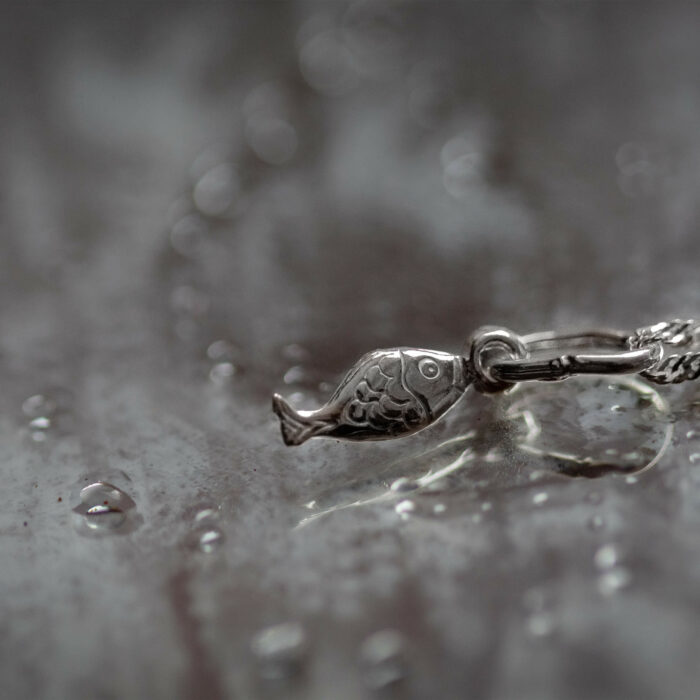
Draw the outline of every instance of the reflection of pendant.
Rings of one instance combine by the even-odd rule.
[[[521,337],[505,328],[484,326],[472,336],[463,355],[407,348],[374,351],[362,357],[346,375],[326,405],[315,411],[295,411],[280,394],[273,397],[273,409],[280,419],[284,442],[289,445],[298,445],[312,437],[322,436],[353,440],[380,440],[412,434],[426,428],[445,414],[459,399],[471,383],[479,392],[501,393],[524,381],[555,381],[582,374],[614,375],[639,374],[656,383],[665,384],[693,380],[700,376],[700,323],[693,321],[671,321],[640,329],[632,334],[618,331],[600,330],[572,334],[540,333]]]
[[[504,419],[514,427],[513,447],[521,454],[533,456],[536,468],[566,476],[594,479],[609,474],[633,475],[652,468],[665,453],[671,441],[674,427],[669,406],[659,392],[636,377],[621,377],[613,379],[600,377],[587,381],[580,379],[565,383],[548,385],[524,384],[506,400]]]

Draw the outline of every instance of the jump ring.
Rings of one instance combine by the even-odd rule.
[[[525,344],[519,336],[506,328],[494,326],[484,326],[475,331],[469,341],[469,361],[475,376],[474,384],[476,389],[485,393],[494,393],[506,391],[515,385],[516,383],[495,378],[491,373],[487,350],[510,350],[510,360],[522,360],[528,357],[529,353]]]

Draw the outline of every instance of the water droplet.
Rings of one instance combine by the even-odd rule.
[[[225,340],[218,340],[211,343],[208,347],[206,353],[208,358],[215,361],[232,361],[237,354],[237,349],[233,344]]]
[[[350,52],[343,42],[338,32],[331,30],[326,30],[319,33],[306,41],[301,48],[299,58],[300,68],[303,76],[311,87],[322,93],[330,95],[339,95],[347,92],[356,86],[358,79],[352,56]]]
[[[42,394],[36,394],[25,400],[22,405],[22,410],[26,416],[31,418],[50,417],[57,411],[57,405],[55,400]]]
[[[618,413],[623,413],[627,410],[624,406],[618,405],[614,405],[609,409],[613,412]]]
[[[605,524],[603,517],[599,515],[595,515],[588,520],[588,527],[593,530],[598,530],[603,528]]]
[[[483,458],[485,462],[490,463],[495,463],[503,459],[502,452],[498,447],[494,447],[489,450]]]
[[[696,438],[700,436],[700,432],[699,434],[698,431],[694,430],[689,430],[686,434],[687,439],[691,440]]]
[[[445,512],[446,510],[446,506],[441,503],[437,503],[433,508],[433,512],[436,514],[441,514]]]
[[[212,144],[206,148],[196,156],[189,169],[189,172],[192,182],[196,183],[201,178],[209,171],[215,167],[226,163],[227,159],[226,153],[228,148],[223,144]]]
[[[443,168],[445,168],[456,159],[473,154],[478,152],[478,149],[473,141],[465,136],[458,136],[447,141],[443,146],[440,153],[440,161]]]
[[[101,504],[119,507],[124,510],[134,507],[134,502],[126,493],[114,485],[107,482],[99,481],[90,484],[82,489],[80,493],[80,499],[83,504],[94,505]]]
[[[415,503],[410,500],[403,500],[396,504],[395,508],[395,512],[403,518],[407,518],[415,509]]]
[[[194,522],[201,523],[202,521],[214,519],[218,517],[218,511],[213,508],[205,508],[199,511],[198,511],[194,518]]]
[[[198,546],[201,551],[208,554],[217,550],[223,542],[223,533],[217,528],[207,528],[198,536]]]
[[[599,576],[598,583],[598,589],[602,595],[611,596],[630,585],[632,579],[629,571],[620,567],[609,570]]]
[[[628,142],[621,145],[615,156],[615,160],[622,174],[633,175],[642,168],[649,166],[659,170],[665,170],[668,160],[667,156],[663,148],[657,144],[637,142]]]
[[[285,359],[296,362],[300,362],[305,360],[308,358],[309,354],[308,350],[298,343],[289,343],[282,350],[282,355]]]
[[[72,392],[60,387],[55,387],[48,390],[31,396],[22,403],[22,412],[30,419],[27,426],[30,438],[35,442],[43,442],[47,440],[49,430],[65,429],[70,420],[70,411],[74,398]]]
[[[402,477],[397,479],[391,484],[390,489],[395,492],[405,492],[414,490],[419,488],[419,484],[414,480],[410,479],[406,477]]]
[[[547,502],[549,498],[548,494],[545,492],[538,492],[532,496],[532,501],[534,505],[541,505]]]
[[[121,509],[103,504],[98,504],[87,509],[85,513],[85,521],[88,527],[94,530],[116,529],[122,526],[126,519],[126,515]]]
[[[493,507],[492,503],[487,501],[481,504],[481,509],[484,513],[485,512],[491,511]]]
[[[602,569],[609,569],[614,567],[619,561],[619,554],[614,545],[609,544],[601,547],[597,550],[594,556],[594,562],[597,568]]]
[[[299,366],[294,366],[285,372],[283,379],[284,383],[289,385],[294,384],[302,383],[306,378],[306,372],[303,367]]]
[[[240,192],[240,180],[238,174],[233,166],[227,163],[223,163],[213,167],[201,176],[194,188],[193,195],[194,201],[200,211],[209,216],[220,216],[229,211]]]
[[[297,150],[298,140],[296,129],[286,120],[272,116],[266,116],[250,119],[246,126],[246,137],[249,145],[261,160],[272,165],[282,165],[291,159]]]
[[[448,193],[457,199],[461,199],[467,196],[474,188],[482,183],[483,179],[483,163],[481,155],[477,153],[469,153],[454,159],[445,167],[443,174],[443,184]]]
[[[188,214],[177,221],[173,226],[170,233],[170,241],[172,248],[182,255],[187,257],[191,257],[197,255],[201,251],[208,232],[208,228],[206,222],[199,216],[195,214]]]
[[[231,381],[231,380],[235,374],[236,370],[235,366],[229,362],[221,362],[214,365],[211,369],[209,375],[211,381],[218,385],[223,385]]]
[[[365,681],[370,688],[379,689],[395,684],[404,678],[406,674],[405,645],[403,637],[398,631],[388,629],[376,632],[364,640],[361,645],[359,655]]]
[[[117,487],[107,482],[95,482],[83,488],[80,493],[80,504],[73,508],[73,512],[80,516],[81,523],[90,531],[109,532],[117,530],[124,531],[126,523],[135,507],[134,501],[123,491]]]
[[[692,453],[689,457],[689,461],[694,464],[695,463],[700,462],[700,452],[696,453]]]
[[[543,637],[548,636],[554,631],[554,619],[552,615],[546,612],[540,612],[530,615],[527,619],[527,629],[530,634],[535,637]]]
[[[51,427],[52,423],[50,418],[46,417],[38,417],[30,421],[29,426],[32,430],[47,430]]]
[[[404,28],[405,15],[397,10],[395,3],[379,0],[360,0],[351,4],[343,16],[342,27],[342,35],[351,52],[357,69],[369,77],[380,80],[398,78],[406,35]]]
[[[270,680],[288,678],[299,672],[306,657],[308,649],[307,635],[304,629],[298,622],[288,622],[263,629],[254,636],[250,647],[257,661],[259,673],[262,677]]]
[[[625,477],[625,482],[628,484],[632,485],[638,483],[638,478],[633,475],[629,475]]]

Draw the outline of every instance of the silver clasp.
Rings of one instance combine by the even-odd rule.
[[[663,352],[661,341],[653,338],[636,346],[630,340],[638,335],[607,329],[596,329],[581,333],[567,334],[548,332],[520,336],[505,328],[488,326],[478,330],[471,336],[469,352],[470,364],[475,377],[475,387],[482,392],[492,393],[506,391],[519,382],[536,380],[545,381],[559,381],[575,375],[586,374],[618,375],[643,373],[651,370],[662,360]],[[592,352],[577,352],[578,348]]]

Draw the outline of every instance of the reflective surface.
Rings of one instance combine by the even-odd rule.
[[[342,378],[336,374],[372,348],[411,346],[461,352],[469,331],[493,322],[523,333],[540,328],[631,327],[698,313],[700,102],[697,97],[700,9],[691,3],[439,3],[379,3],[98,3],[4,4],[0,12],[0,458],[4,498],[0,519],[0,693],[3,698],[303,698],[345,700],[372,697],[544,700],[695,698],[700,679],[697,662],[700,568],[700,396],[694,382],[668,387],[591,378],[514,392],[502,403],[474,393],[431,428],[404,440],[364,444],[314,440],[292,451],[282,444],[268,398],[276,390],[302,409],[320,407]]]

